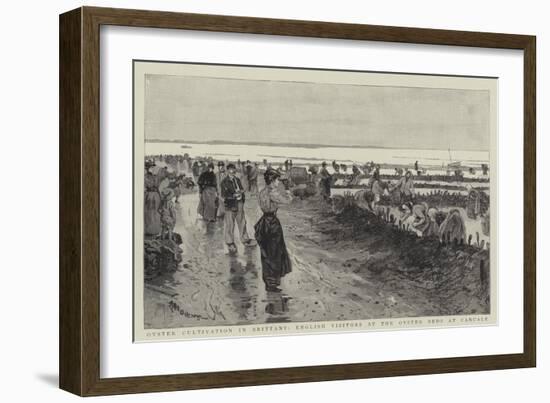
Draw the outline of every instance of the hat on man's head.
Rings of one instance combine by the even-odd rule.
[[[218,161],[218,164],[216,164],[220,167],[221,166],[225,166],[225,163],[222,161]]]
[[[230,163],[227,165],[227,169],[229,170],[231,169],[236,170],[236,166],[232,163]]]

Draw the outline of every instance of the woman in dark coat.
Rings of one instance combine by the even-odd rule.
[[[277,171],[271,170],[267,170],[264,175],[265,187],[259,194],[258,199],[263,215],[254,226],[255,230],[255,237],[261,250],[262,277],[265,284],[266,291],[271,292],[280,292],[281,277],[291,272],[291,262],[285,244],[282,227],[276,214],[280,204],[287,204],[293,199],[289,191],[281,192],[279,188],[279,179],[280,175]]]
[[[146,162],[145,179],[144,177],[145,187],[144,214],[144,232],[146,237],[157,237],[161,232],[161,213],[160,215],[161,199],[156,176],[152,174],[149,170],[150,167],[154,166],[154,163]]]
[[[214,165],[209,162],[207,171],[200,174],[198,181],[200,197],[198,209],[198,213],[202,216],[204,220],[212,222],[216,220],[217,204],[217,179],[214,170]]]
[[[322,162],[322,168],[320,172],[320,174],[321,178],[319,183],[320,189],[320,193],[324,200],[327,201],[329,200],[331,195],[331,191],[332,175],[331,176],[326,168],[326,162]],[[333,162],[333,166],[336,166],[335,162]]]

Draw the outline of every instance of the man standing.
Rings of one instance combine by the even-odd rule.
[[[245,190],[240,180],[236,175],[236,168],[234,164],[227,164],[227,175],[223,180],[221,184],[221,194],[224,200],[225,213],[224,218],[224,238],[230,253],[233,254],[237,252],[237,248],[234,242],[235,223],[236,223],[242,243],[246,246],[256,246],[255,241],[249,237],[247,230],[246,219],[244,210],[245,196]]]
[[[258,164],[256,163],[253,165],[249,162],[247,166],[248,185],[248,189],[251,194],[256,195],[258,192],[257,178],[258,176]]]
[[[217,179],[217,189],[218,195],[221,195],[221,185],[224,179],[226,178],[227,174],[225,168],[225,164],[223,161],[219,161],[218,164],[218,171],[216,175]],[[223,218],[224,216],[225,208],[223,203],[218,202],[217,215],[218,218]]]
[[[401,202],[404,203],[408,202],[412,202],[415,194],[414,187],[414,182],[412,178],[412,173],[408,170],[405,175],[397,182],[396,186],[399,190],[401,197]]]

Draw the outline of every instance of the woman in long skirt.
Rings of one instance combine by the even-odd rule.
[[[274,170],[267,170],[264,176],[266,186],[259,194],[258,199],[263,215],[255,225],[255,237],[261,250],[262,277],[265,284],[266,291],[271,292],[281,292],[279,287],[282,277],[291,272],[291,262],[285,244],[282,227],[276,214],[280,204],[288,204],[292,199],[289,190],[283,193],[279,189],[279,180],[280,174]]]
[[[198,213],[202,216],[205,221],[216,221],[217,204],[217,182],[213,164],[209,162],[207,171],[203,172],[199,177],[198,181],[200,196],[198,209]]]
[[[161,203],[160,211],[161,219],[160,217],[161,225],[161,238],[173,240],[173,233],[176,223],[176,211],[175,206],[173,201],[174,195],[174,191],[169,188],[165,188],[162,193],[161,198],[162,198]]]
[[[331,196],[331,189],[332,177],[326,168],[326,162],[322,162],[322,167],[320,172],[320,176],[321,178],[319,182],[320,192],[320,194],[325,201],[329,200]]]
[[[160,212],[161,202],[161,198],[157,186],[156,177],[146,169],[145,176],[145,189],[146,187],[144,205],[144,232],[146,237],[157,237],[161,232],[161,216]]]

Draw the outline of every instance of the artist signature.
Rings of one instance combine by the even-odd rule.
[[[204,316],[202,315],[189,312],[179,306],[176,302],[172,301],[168,302],[168,306],[171,312],[176,312],[185,317],[189,318],[193,318],[207,320],[211,319],[210,317]]]

